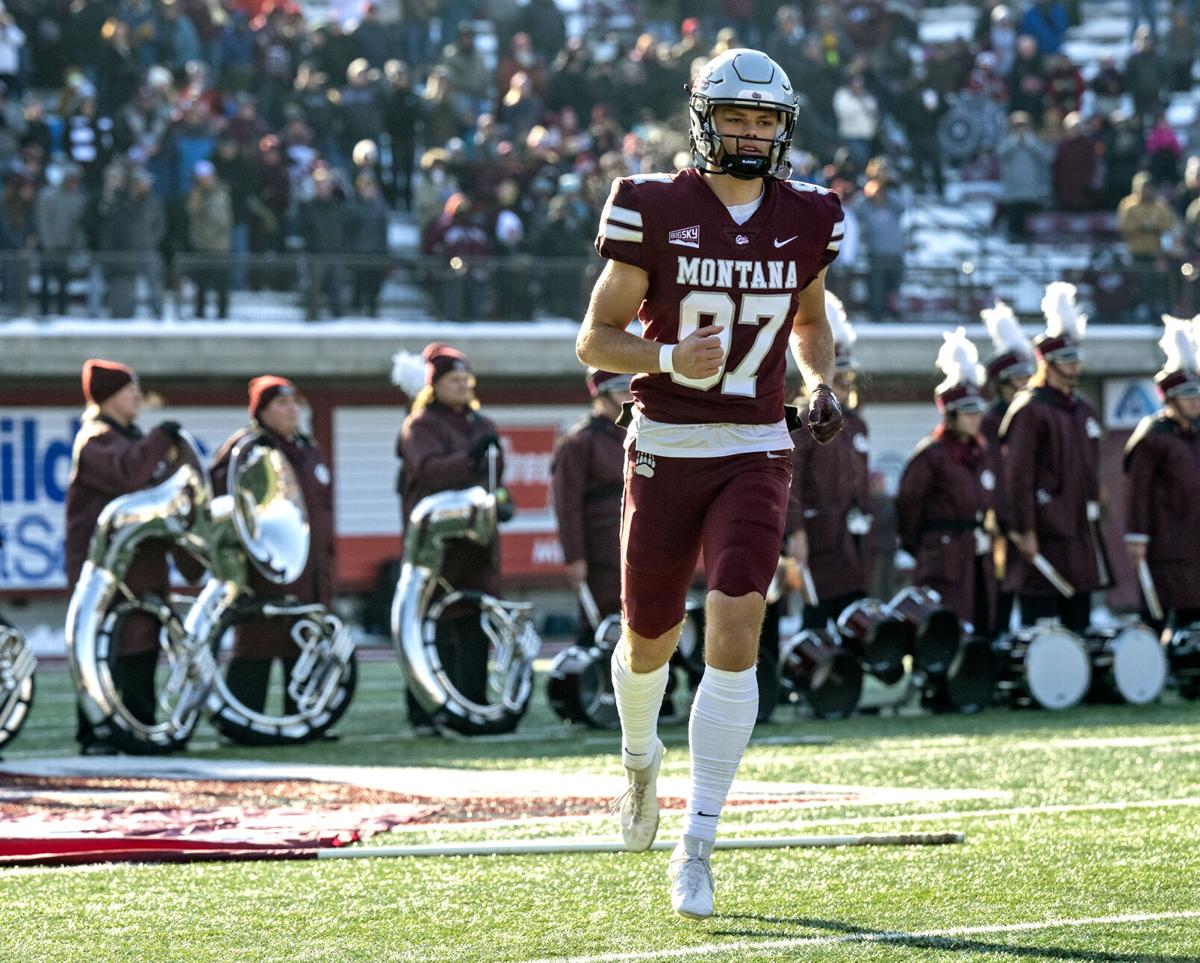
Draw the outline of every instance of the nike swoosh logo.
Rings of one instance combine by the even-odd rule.
[[[783,240],[776,238],[773,243],[775,248],[780,248],[786,245],[797,238],[798,234]]]

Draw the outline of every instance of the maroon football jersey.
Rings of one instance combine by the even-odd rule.
[[[654,421],[676,424],[772,424],[784,419],[786,354],[799,294],[836,257],[843,233],[843,215],[837,195],[811,184],[767,178],[761,205],[745,224],[738,225],[695,168],[675,174],[653,174],[616,179],[601,218],[595,249],[604,257],[635,265],[649,273],[649,287],[638,313],[648,339],[662,343],[678,343],[703,325],[721,324],[726,360],[721,372],[702,380],[677,374],[641,374],[633,379],[632,391],[643,414]]]

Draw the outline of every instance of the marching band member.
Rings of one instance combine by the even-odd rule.
[[[89,359],[82,367],[82,388],[87,404],[73,447],[72,465],[65,502],[66,527],[65,556],[68,585],[73,587],[79,580],[100,513],[114,499],[164,480],[176,457],[179,424],[166,421],[144,435],[135,423],[144,401],[137,375],[126,365],[100,359]],[[148,725],[155,722],[156,695],[153,680],[159,652],[159,622],[148,614],[133,612],[120,623],[112,672],[116,689],[131,714]],[[123,580],[133,594],[152,593],[165,599],[169,592],[167,545],[153,539],[141,545]],[[77,710],[77,739],[84,755],[115,753],[106,733],[95,727]]]
[[[1021,331],[1011,307],[998,299],[994,307],[980,311],[995,351],[986,366],[988,384],[993,392],[993,400],[982,419],[981,432],[988,444],[992,471],[997,483],[995,494],[996,522],[999,531],[1008,531],[1008,524],[1005,515],[1003,491],[1003,475],[999,434],[1001,424],[1016,393],[1026,387],[1037,368],[1033,346]],[[995,629],[1004,632],[1010,624],[1014,598],[1013,593],[997,586]],[[1008,555],[1008,542],[1001,538],[995,540],[993,549],[996,580],[1003,581]]]
[[[426,495],[489,483],[489,451],[495,449],[497,485],[502,477],[503,459],[497,425],[482,413],[475,392],[476,379],[466,356],[449,345],[435,342],[424,347],[424,386],[417,392],[397,439],[396,454],[402,461],[399,485],[403,511],[409,513]],[[486,704],[489,644],[475,611],[450,608],[438,624],[438,647],[450,681],[467,699]],[[484,546],[460,538],[447,544],[441,576],[456,589],[474,589],[494,595],[499,594],[499,538]],[[417,734],[437,734],[432,721],[409,692],[407,702],[409,720]]]
[[[918,444],[905,467],[899,485],[896,505],[898,534],[902,548],[917,560],[912,583],[931,587],[941,595],[943,605],[984,635],[992,634],[996,585],[994,577],[991,536],[984,528],[987,515],[994,508],[995,477],[980,427],[986,405],[980,391],[985,376],[976,351],[961,328],[947,334],[935,362],[946,378],[935,388],[935,402],[944,420]]]
[[[822,628],[849,604],[865,596],[870,585],[873,556],[867,541],[871,530],[867,427],[857,412],[857,376],[860,368],[852,350],[857,338],[839,298],[827,291],[825,295],[825,310],[834,337],[835,359],[831,387],[843,411],[844,429],[827,444],[818,444],[807,426],[806,405],[800,405],[803,426],[793,433],[793,470],[786,527],[786,552],[797,564],[809,567],[818,602],[804,605],[803,620],[804,628]]]
[[[564,555],[566,579],[574,590],[586,583],[592,594],[601,618],[620,611],[620,510],[623,485],[625,431],[615,423],[623,403],[631,399],[631,377],[589,368],[585,381],[592,398],[591,415],[577,423],[558,443],[551,468],[554,505]]]
[[[1139,572],[1143,599],[1143,617],[1159,631],[1167,624],[1178,628],[1200,621],[1200,542],[1195,535],[1200,529],[1200,387],[1193,338],[1200,333],[1200,316],[1189,322],[1164,315],[1166,331],[1160,343],[1166,354],[1166,362],[1154,379],[1164,406],[1157,414],[1144,418],[1126,444],[1124,463],[1126,477],[1125,546],[1136,570],[1147,565],[1151,589],[1144,583],[1145,571]],[[1162,613],[1150,612],[1149,594],[1156,595]]]
[[[1032,625],[1042,618],[1057,617],[1067,629],[1083,633],[1090,621],[1090,592],[1110,586],[1110,570],[1099,529],[1101,492],[1099,445],[1102,430],[1096,410],[1076,390],[1083,368],[1081,346],[1087,318],[1075,307],[1075,287],[1063,281],[1050,284],[1041,303],[1047,327],[1035,340],[1039,368],[1027,387],[1016,395],[1001,426],[1003,482],[1010,539],[1019,551],[1010,553],[1004,587],[1018,594],[1023,624]]]
[[[248,567],[249,586],[257,600],[291,598],[303,603],[316,603],[331,606],[335,549],[331,478],[328,461],[320,445],[300,430],[301,401],[297,387],[288,379],[270,374],[253,378],[248,384],[248,411],[252,422],[228,438],[214,457],[211,473],[214,492],[221,495],[227,491],[230,456],[235,446],[247,436],[262,435],[283,454],[294,470],[306,505],[310,534],[309,556],[304,570],[296,581],[282,585],[270,581],[252,566]],[[292,619],[259,616],[239,623],[235,635],[233,655],[226,669],[226,682],[232,694],[247,708],[260,712],[265,708],[272,661],[282,659],[285,678],[289,678],[300,650],[291,636]],[[298,709],[285,687],[284,714],[294,714]]]

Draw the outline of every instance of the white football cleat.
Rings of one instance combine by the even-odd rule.
[[[679,915],[691,919],[706,919],[714,913],[714,882],[710,863],[713,843],[686,835],[676,846],[668,863],[672,909]]]
[[[625,849],[629,851],[640,852],[648,850],[654,842],[659,823],[659,809],[656,785],[665,750],[661,741],[657,740],[650,764],[643,769],[631,769],[626,766],[627,788],[624,794],[617,800]]]

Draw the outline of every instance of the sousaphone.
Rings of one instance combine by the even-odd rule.
[[[34,671],[36,666],[36,660],[24,636],[19,630],[0,619],[0,749],[15,737],[26,719],[35,693]]]

